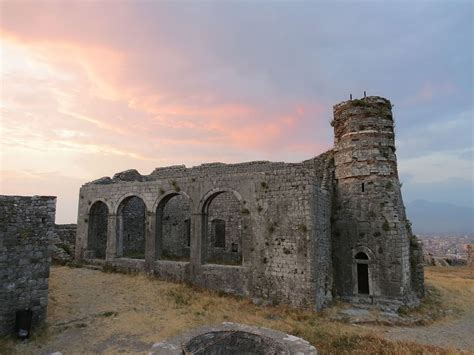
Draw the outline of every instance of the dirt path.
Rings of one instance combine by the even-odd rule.
[[[411,341],[422,344],[439,346],[444,348],[449,347],[455,348],[459,350],[469,351],[474,353],[474,311],[470,311],[460,318],[454,320],[446,321],[423,327],[409,327],[389,328],[384,335],[388,340],[398,340]]]

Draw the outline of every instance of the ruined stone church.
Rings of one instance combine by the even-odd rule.
[[[334,147],[323,154],[300,163],[258,161],[236,164],[211,163],[188,168],[183,165],[157,168],[149,175],[142,175],[135,170],[130,170],[84,184],[80,189],[76,247],[76,259],[126,270],[144,271],[163,279],[187,282],[206,288],[275,303],[285,303],[297,307],[323,308],[336,298],[360,304],[376,304],[389,307],[416,304],[423,294],[423,265],[421,246],[412,233],[402,200],[396,160],[392,108],[390,101],[381,97],[372,96],[343,102],[333,106]]]

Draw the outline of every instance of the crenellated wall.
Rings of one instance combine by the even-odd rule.
[[[30,309],[33,313],[32,326],[36,327],[45,321],[48,301],[48,286],[49,270],[51,261],[50,254],[50,245],[55,233],[55,215],[56,197],[48,196],[35,196],[31,197],[15,196],[0,196],[0,336],[13,334],[15,325],[16,310]]]

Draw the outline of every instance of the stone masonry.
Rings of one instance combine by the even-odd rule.
[[[76,224],[56,224],[54,237],[52,241],[52,262],[54,263],[65,264],[73,260],[75,246],[76,232]]]
[[[412,234],[401,197],[394,143],[393,120],[390,101],[380,97],[368,97],[363,99],[346,101],[334,106],[335,145],[333,149],[317,157],[298,163],[287,163],[260,161],[237,164],[210,163],[190,168],[174,166],[155,169],[150,175],[141,175],[135,169],[119,173],[112,178],[105,177],[83,185],[80,191],[76,246],[76,259],[96,263],[107,263],[118,268],[147,271],[165,279],[190,282],[199,286],[271,302],[320,309],[337,297],[356,303],[394,306],[416,304],[423,293],[423,262],[421,245]]]
[[[50,263],[50,241],[54,235],[56,197],[44,196],[23,197],[19,196],[0,196],[0,336],[14,333],[16,310],[30,309],[33,313],[32,326],[38,326],[45,320],[48,300],[48,283]]]
[[[474,267],[474,244],[468,244],[467,247],[467,266],[470,267]]]

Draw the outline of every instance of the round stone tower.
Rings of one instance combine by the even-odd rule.
[[[337,295],[357,303],[404,304],[412,303],[417,300],[419,274],[420,270],[415,255],[420,245],[412,238],[409,222],[406,217],[400,189],[395,151],[394,126],[390,100],[380,97],[373,96],[360,99],[346,101],[333,106],[334,117],[333,124],[335,135],[334,157],[335,167],[335,185],[332,222],[333,258],[335,285]]]

